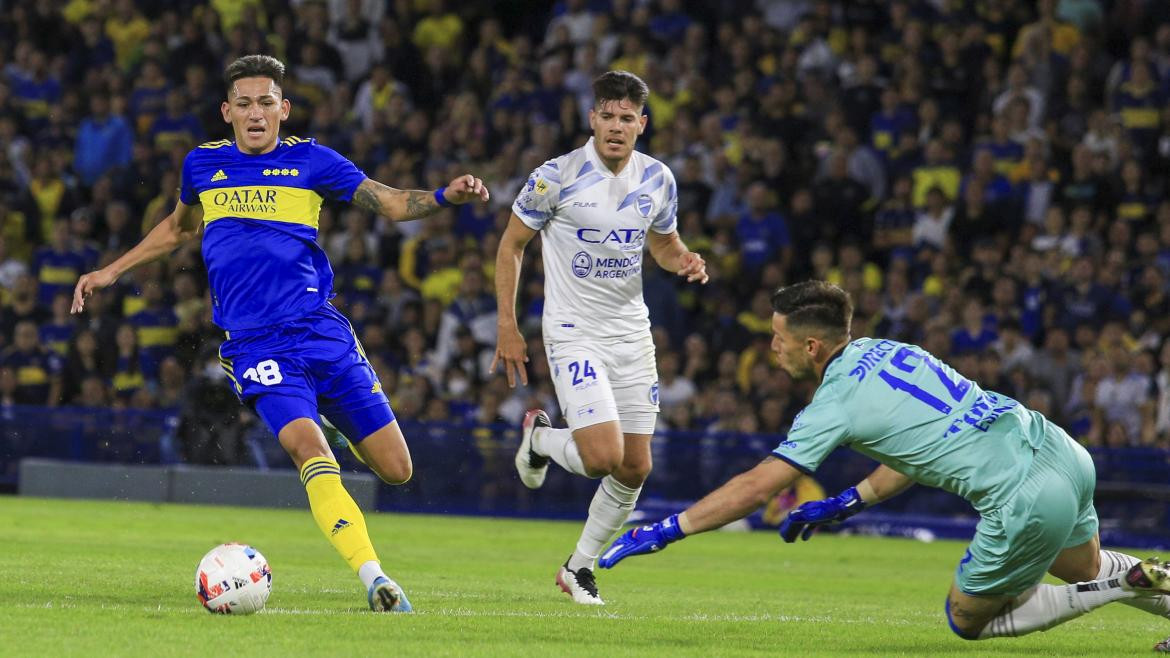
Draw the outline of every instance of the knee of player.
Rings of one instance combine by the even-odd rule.
[[[381,480],[391,485],[401,485],[406,483],[412,478],[413,470],[411,462],[407,460],[404,462],[396,463],[388,467],[377,469],[375,472]]]
[[[614,473],[621,468],[622,462],[622,454],[619,452],[606,452],[601,454],[591,455],[588,459],[582,454],[585,469],[590,478],[599,478]]]
[[[639,487],[646,481],[653,467],[650,462],[631,464],[625,462],[612,472],[613,477],[623,484],[630,487]]]
[[[612,473],[613,468],[602,464],[585,464],[585,468],[586,476],[592,479],[597,479],[602,478]]]
[[[948,597],[945,607],[945,615],[949,628],[953,633],[962,639],[972,641],[979,639],[979,634],[982,628],[967,628],[965,623],[956,622],[951,610],[951,603]]]
[[[278,440],[288,455],[298,464],[302,464],[307,460],[318,457],[324,457],[333,458],[332,454],[325,442],[308,429],[306,424],[294,422],[289,423],[279,432]]]
[[[397,486],[405,484],[412,478],[412,471],[408,471],[403,475],[395,475],[379,473],[377,474],[381,480],[385,483],[393,486]]]

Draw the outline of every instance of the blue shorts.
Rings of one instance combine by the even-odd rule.
[[[220,361],[241,401],[254,407],[275,436],[288,423],[299,418],[308,418],[316,422],[322,414],[352,442],[358,442],[395,419],[380,383],[347,319],[329,303],[299,319],[260,329],[229,332],[228,339],[220,346]]]

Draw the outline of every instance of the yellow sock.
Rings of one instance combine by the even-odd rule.
[[[308,460],[301,466],[300,477],[306,489],[313,516],[318,526],[337,551],[355,572],[367,561],[377,560],[377,556],[370,541],[364,517],[355,502],[342,485],[338,463],[326,457],[316,457]]]

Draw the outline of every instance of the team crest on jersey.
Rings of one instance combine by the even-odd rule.
[[[593,261],[590,255],[584,251],[580,251],[575,254],[572,261],[572,268],[574,275],[580,278],[584,278],[588,277],[592,269]]]
[[[651,404],[655,405],[659,405],[659,382],[656,381],[650,386],[649,391],[649,399]]]
[[[648,194],[640,194],[636,201],[636,206],[637,210],[642,217],[649,217],[653,205],[651,198]]]

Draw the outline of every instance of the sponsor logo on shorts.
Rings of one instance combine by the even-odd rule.
[[[591,416],[595,415],[596,411],[594,407],[585,407],[587,408],[582,408],[577,411],[577,417]]]
[[[589,254],[584,251],[580,251],[575,254],[572,261],[572,269],[575,276],[579,278],[587,278],[592,270],[593,260]]]
[[[656,381],[650,386],[649,391],[649,399],[651,404],[658,405],[659,403],[659,382]]]

